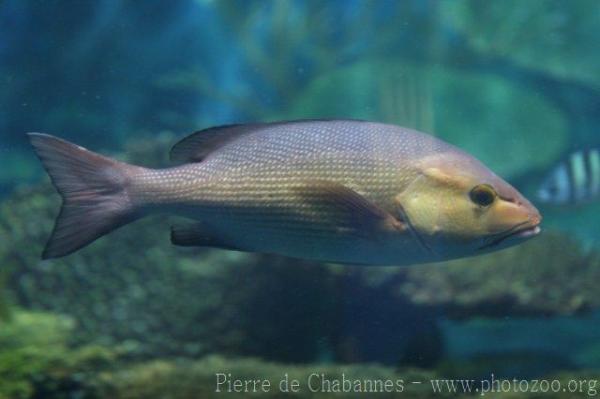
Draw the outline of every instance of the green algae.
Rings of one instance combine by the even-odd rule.
[[[39,397],[52,398],[81,395],[85,393],[85,397],[93,397],[94,387],[89,384],[88,378],[90,373],[109,368],[116,358],[116,351],[105,347],[94,345],[71,347],[69,341],[71,334],[75,328],[75,322],[69,317],[54,314],[14,310],[9,321],[2,323],[0,330],[0,399],[22,399]]]
[[[342,373],[348,380],[372,380],[393,381],[426,380],[434,376],[434,373],[421,370],[409,369],[399,371],[375,365],[334,365],[318,364],[302,366],[267,362],[252,358],[238,359],[230,359],[219,356],[211,356],[197,361],[168,361],[162,360],[133,365],[115,372],[104,374],[102,379],[107,389],[115,399],[156,398],[182,399],[187,398],[216,398],[226,396],[265,398],[327,398],[331,397],[354,398],[372,395],[383,398],[391,398],[398,397],[399,393],[395,392],[391,393],[382,392],[340,393],[327,392],[320,384],[312,382],[312,389],[318,392],[311,392],[308,381],[311,374],[323,374],[327,380],[342,380]],[[262,388],[251,392],[227,392],[227,386],[223,385],[220,392],[216,392],[216,373],[231,374],[232,378],[268,380],[270,384],[268,391]],[[406,382],[405,392],[414,398],[425,398],[430,397],[426,387],[409,387]],[[282,392],[280,381],[290,381],[295,380],[299,381],[298,392]],[[438,395],[438,397],[447,397],[451,395]]]
[[[252,358],[227,358],[220,356],[211,356],[196,360],[158,360],[124,365],[120,368],[100,374],[94,382],[100,397],[119,399],[155,398],[180,399],[202,398],[207,399],[231,396],[249,398],[303,398],[322,399],[334,397],[339,398],[361,398],[368,397],[389,398],[408,397],[418,399],[449,398],[472,398],[474,394],[485,397],[498,398],[549,398],[558,399],[591,397],[599,390],[596,382],[600,377],[597,372],[587,371],[551,374],[538,379],[518,379],[495,377],[499,381],[509,380],[513,384],[508,388],[504,385],[492,385],[492,375],[472,379],[471,392],[463,392],[458,384],[453,393],[445,387],[445,379],[466,379],[464,369],[458,376],[446,375],[444,370],[396,369],[367,364],[348,365],[336,364],[319,364],[297,365],[267,362]],[[217,373],[223,373],[234,379],[270,381],[269,388],[237,388],[248,392],[229,392],[226,384],[220,386],[217,393]],[[368,383],[374,381],[392,381],[402,387],[401,392],[365,391]],[[361,388],[354,388],[354,392],[335,391],[334,385],[321,384],[320,381],[343,381],[343,379],[362,382]],[[557,392],[541,393],[539,386],[541,379],[560,384],[561,389]],[[294,380],[298,381],[297,392],[291,392],[289,383]],[[525,382],[530,389],[519,393],[519,382],[522,388]],[[477,392],[482,386],[487,388],[487,392]],[[288,380],[288,385],[280,383]]]

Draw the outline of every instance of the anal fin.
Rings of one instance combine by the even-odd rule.
[[[190,224],[176,225],[171,227],[171,241],[173,245],[180,246],[188,246],[209,247],[233,250],[240,250],[236,246],[226,242],[220,238],[216,237],[208,232],[206,226],[201,223],[188,223]]]

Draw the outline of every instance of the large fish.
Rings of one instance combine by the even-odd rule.
[[[511,186],[470,155],[429,135],[396,126],[362,121],[330,120],[237,125],[211,128],[195,133],[176,144],[171,151],[172,160],[181,165],[165,169],[150,169],[118,162],[49,135],[30,132],[30,140],[64,201],[53,232],[42,258],[53,258],[67,255],[120,226],[156,212],[176,214],[194,219],[196,223],[173,227],[171,237],[174,245],[214,247],[245,251],[280,254],[292,257],[342,263],[382,265],[403,265],[445,260],[489,252],[521,242],[539,233],[540,215],[534,206]]]
[[[600,200],[600,149],[596,148],[592,148],[586,150],[576,151],[560,162],[549,172],[539,189],[537,194],[539,201],[548,204],[560,206],[567,205],[573,206],[585,204]]]

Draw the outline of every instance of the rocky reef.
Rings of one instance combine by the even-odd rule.
[[[304,398],[351,398],[376,396],[383,398],[394,398],[404,394],[412,398],[474,397],[462,387],[448,388],[447,379],[466,377],[470,372],[460,365],[454,370],[447,365],[431,370],[412,368],[393,368],[367,364],[346,365],[317,363],[300,365],[265,361],[257,358],[235,358],[213,355],[198,358],[160,358],[141,360],[126,346],[70,345],[71,337],[76,331],[76,323],[69,317],[46,313],[25,311],[13,308],[11,319],[4,322],[0,334],[0,399],[44,398],[49,399],[72,398],[150,399],[167,398],[171,399],[218,398],[224,396],[279,398],[285,397]],[[547,380],[566,388],[557,392],[544,393],[543,398],[581,398],[594,396],[598,388],[587,381],[597,381],[600,376],[593,372],[548,375]],[[474,380],[469,390],[486,389],[485,397],[539,398],[539,388],[534,392],[518,392],[518,386],[534,387],[532,380],[517,380],[520,385],[495,385],[488,375],[488,380]],[[574,386],[573,381],[584,381],[580,385]]]
[[[490,255],[470,258],[442,264],[435,264],[399,271],[380,269],[366,273],[374,285],[387,287],[416,305],[442,307],[446,316],[453,318],[570,315],[600,307],[600,298],[594,293],[598,290],[594,283],[600,278],[600,254],[593,251],[586,251],[576,242],[563,234],[549,232],[525,244]]]
[[[62,315],[18,310],[12,310],[10,317],[3,319],[0,331],[0,399],[79,397],[95,397],[96,388],[93,383],[95,377],[100,371],[110,369],[121,352],[118,348],[109,348],[97,345],[85,345],[71,348],[68,341],[76,325],[71,318]]]

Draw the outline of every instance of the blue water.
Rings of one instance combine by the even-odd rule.
[[[538,204],[535,192],[548,172],[565,156],[580,149],[600,147],[600,2],[589,0],[571,2],[537,1],[304,1],[180,0],[158,2],[0,0],[0,286],[4,286],[0,310],[7,333],[0,332],[0,398],[112,397],[94,381],[101,372],[112,371],[109,388],[121,392],[118,375],[134,365],[144,368],[156,361],[202,362],[215,354],[233,359],[228,366],[233,370],[247,358],[276,363],[276,372],[298,364],[305,367],[376,364],[401,374],[409,367],[440,375],[483,376],[492,372],[507,377],[538,378],[564,373],[597,373],[600,363],[596,283],[600,277],[600,197],[588,203],[559,206]],[[165,165],[169,146],[198,129],[224,124],[307,118],[353,118],[398,124],[431,133],[473,154],[532,200],[544,215],[544,235],[508,254],[436,266],[417,276],[396,267],[383,272],[206,249],[175,249],[169,245],[169,220],[159,217],[126,228],[63,260],[40,262],[39,256],[58,210],[58,200],[23,133],[47,132],[99,152],[151,166]],[[95,365],[81,365],[77,350],[95,345],[105,348],[112,354]],[[192,388],[164,388],[178,397],[202,397],[205,380]],[[143,377],[128,373],[134,397],[154,397],[137,392]],[[23,348],[33,348],[35,362],[26,362],[21,356]],[[258,378],[267,367],[261,363],[250,368]],[[54,331],[47,340],[36,336],[36,331]],[[50,370],[55,363],[63,364],[60,376]]]

